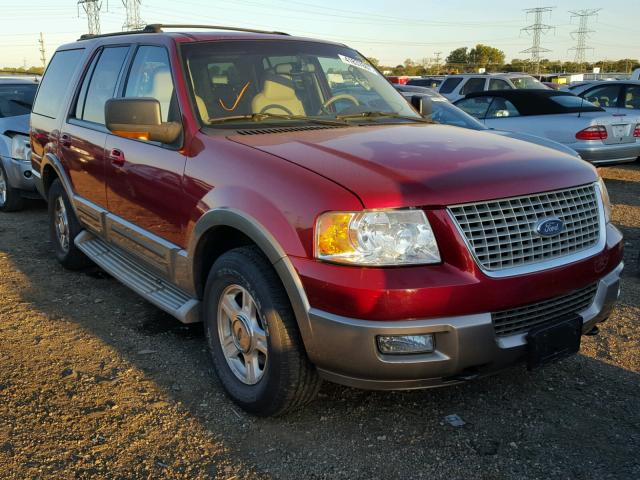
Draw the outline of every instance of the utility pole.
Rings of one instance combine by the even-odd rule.
[[[588,21],[590,17],[597,16],[597,13],[602,9],[582,9],[584,10],[570,11],[571,15],[571,19],[575,18],[579,18],[579,22],[578,29],[572,32],[571,33],[571,37],[577,40],[576,46],[568,50],[575,50],[574,62],[579,64],[581,70],[584,63],[586,59],[586,50],[593,49],[585,44],[590,32],[591,34],[595,30],[588,30]]]
[[[126,21],[123,27],[123,31],[142,30],[145,26],[145,25],[140,16],[140,6],[141,0],[121,0],[126,10]]]
[[[540,67],[540,53],[550,52],[550,50],[540,46],[541,40],[541,35],[554,28],[553,26],[545,24],[542,22],[544,14],[552,11],[554,7],[539,7],[525,10],[527,17],[532,13],[534,17],[534,23],[520,30],[528,34],[533,36],[533,42],[531,47],[519,53],[529,53],[531,56],[531,62],[535,67],[535,73],[539,75]]]
[[[82,6],[87,16],[88,26],[88,33],[92,35],[98,35],[101,33],[100,26],[100,20],[99,16],[102,5],[102,0],[78,0],[77,6]]]
[[[434,52],[435,56],[436,74],[437,76],[440,72],[440,58],[442,54],[441,50],[437,52]]]
[[[40,35],[38,43],[39,43],[40,59],[41,59],[42,67],[45,68],[46,66],[46,57],[45,50],[44,37],[42,32],[40,32]]]

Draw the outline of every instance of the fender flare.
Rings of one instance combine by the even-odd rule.
[[[265,255],[274,268],[284,287],[293,309],[305,347],[309,356],[312,357],[312,331],[309,314],[310,306],[300,278],[291,261],[279,243],[267,229],[254,218],[238,210],[230,208],[215,208],[205,213],[198,221],[194,227],[188,249],[188,257],[192,259],[189,266],[190,270],[189,274],[194,286],[196,282],[196,262],[198,262],[198,247],[205,234],[213,228],[220,226],[231,227],[241,232],[254,242]]]
[[[76,205],[75,207],[73,187],[70,180],[62,164],[58,158],[49,152],[45,154],[42,160],[39,175],[40,173],[40,179],[35,183],[40,183],[42,189],[41,194],[45,200],[48,200],[48,191],[46,191],[44,183],[44,172],[48,165],[49,166],[54,169],[58,178],[59,178],[75,213],[77,216]]]

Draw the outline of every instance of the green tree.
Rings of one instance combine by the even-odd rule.
[[[446,57],[446,62],[449,64],[464,64],[468,63],[469,59],[468,48],[466,47],[460,47],[450,52],[449,56]]]
[[[504,52],[494,47],[477,43],[476,47],[469,51],[469,61],[477,66],[500,65],[504,64],[505,60],[505,56]]]

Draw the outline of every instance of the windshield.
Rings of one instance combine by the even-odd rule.
[[[447,102],[441,101],[432,101],[432,113],[430,119],[438,123],[476,130],[486,130],[487,128],[479,121],[459,108]]]
[[[37,84],[0,84],[0,118],[29,114],[32,107],[37,87]]]
[[[524,76],[522,77],[514,77],[510,78],[511,82],[512,82],[516,89],[549,89],[546,86],[536,79],[532,77],[528,76]]]
[[[301,41],[264,41],[202,42],[188,44],[183,47],[183,56],[197,112],[204,124],[222,127],[238,123],[303,122],[307,121],[376,122],[424,121],[381,74],[376,71],[366,59],[353,50],[343,46]]]

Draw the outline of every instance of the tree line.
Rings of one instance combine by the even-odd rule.
[[[44,67],[37,67],[33,66],[28,68],[20,67],[4,67],[0,68],[0,74],[4,73],[5,74],[20,74],[37,75],[41,75],[44,71]]]
[[[487,72],[504,71],[531,73],[536,72],[536,65],[529,60],[515,58],[508,62],[503,51],[490,45],[477,44],[474,48],[460,47],[452,50],[446,58],[439,62],[431,58],[426,58],[415,60],[408,58],[402,63],[395,66],[383,65],[375,58],[368,58],[379,70],[390,71],[394,75],[430,75],[454,73],[477,72],[479,68],[484,68]],[[630,72],[640,67],[639,59],[601,60],[579,64],[575,62],[545,59],[540,59],[539,74],[558,73],[570,73],[591,72],[594,67],[599,67],[601,73],[614,72]]]

